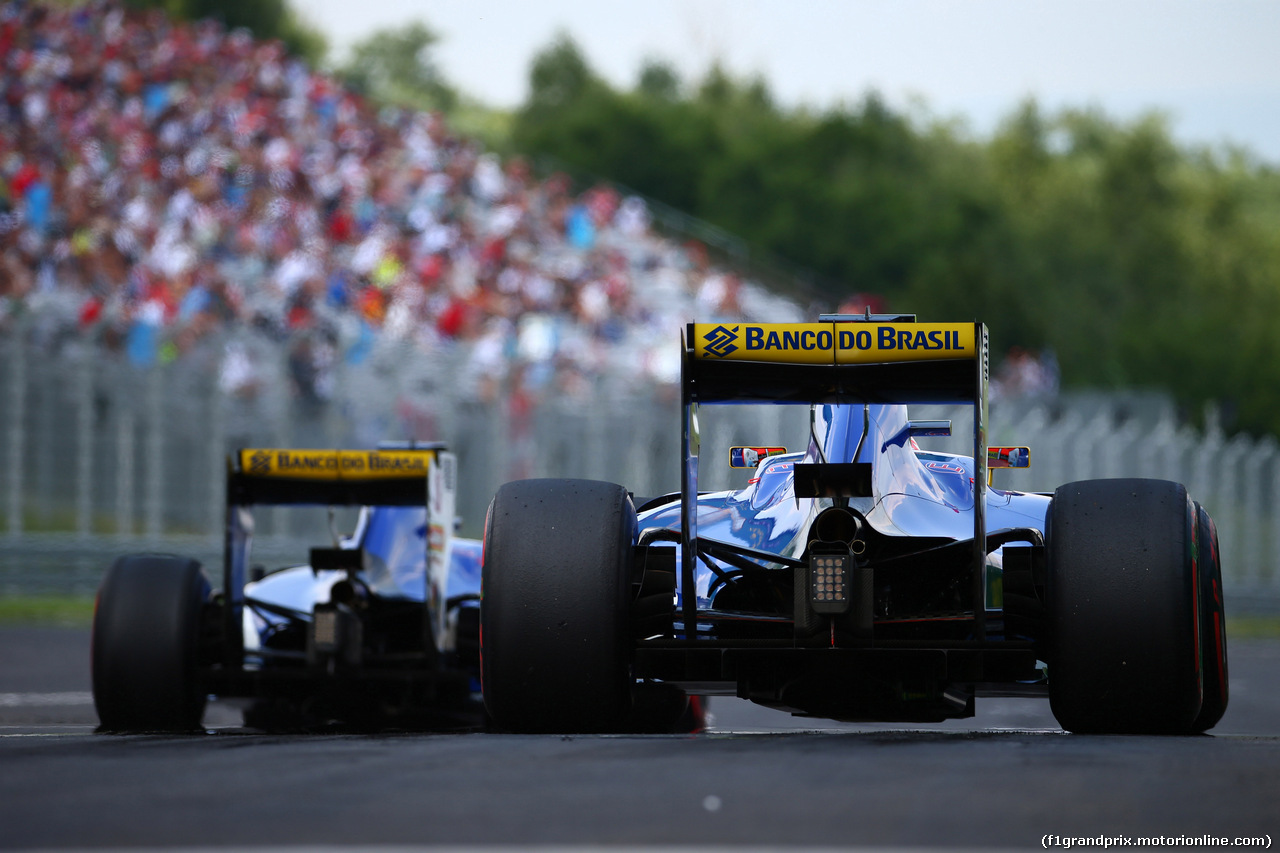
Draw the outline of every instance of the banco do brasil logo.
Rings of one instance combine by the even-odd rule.
[[[263,451],[255,451],[250,458],[250,473],[261,475],[271,473],[272,466],[271,464],[272,458],[270,453]]]
[[[737,331],[739,327],[735,326],[731,329],[720,324],[705,335],[703,340],[707,341],[706,350],[721,358],[726,357],[738,348],[734,343],[738,338]]]

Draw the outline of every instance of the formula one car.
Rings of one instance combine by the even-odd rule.
[[[639,696],[656,689],[693,696],[728,694],[797,714],[849,721],[932,721],[973,716],[976,696],[1047,696],[1057,721],[1070,732],[1196,733],[1215,726],[1228,704],[1227,665],[1217,534],[1210,515],[1178,483],[1134,479],[1081,481],[1038,495],[990,487],[990,468],[1028,466],[1028,448],[986,446],[988,338],[981,323],[918,323],[915,316],[827,315],[809,324],[690,324],[685,332],[682,379],[684,461],[680,493],[637,503],[621,485],[583,480],[527,480],[505,484],[493,499],[485,526],[480,617],[483,696],[492,721],[508,730],[536,732],[611,731]],[[808,404],[810,441],[802,453],[767,446],[729,449],[733,464],[755,464],[754,476],[743,490],[700,493],[699,406],[726,403]],[[949,422],[911,420],[907,404],[968,404],[974,411],[973,456],[930,452],[919,447],[929,435],[949,434]]]
[[[106,573],[98,595],[93,624],[92,669],[94,701],[104,731],[184,731],[199,728],[209,695],[243,702],[246,725],[275,730],[313,729],[321,726],[451,728],[484,722],[478,691],[479,541],[453,537],[457,461],[439,445],[401,444],[373,451],[244,449],[231,456],[228,466],[224,579],[215,594],[198,561],[171,555],[142,554],[119,557]],[[303,506],[360,508],[354,534],[310,550],[307,561],[269,573],[250,562],[255,507]]]

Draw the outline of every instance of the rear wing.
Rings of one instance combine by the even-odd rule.
[[[427,621],[438,643],[446,626],[444,588],[455,508],[456,460],[441,444],[409,443],[372,450],[242,448],[228,456],[224,563],[225,649],[227,665],[237,667],[243,653],[241,622],[243,615],[250,545],[255,523],[250,508],[255,505],[417,506],[427,509],[427,606],[432,618]],[[313,567],[321,552],[313,549]]]
[[[426,505],[429,463],[437,460],[443,448],[433,446],[425,448],[386,450],[322,450],[263,448],[238,450],[228,458],[227,502],[229,506],[307,504],[332,505]]]
[[[821,315],[819,322],[791,324],[721,323],[690,323],[685,330],[682,365],[683,444],[682,495],[682,563],[684,590],[694,589],[693,572],[697,551],[696,497],[700,444],[697,408],[702,403],[778,403],[782,404],[863,403],[956,403],[974,406],[974,498],[975,619],[978,637],[984,636],[984,595],[982,566],[986,558],[985,493],[987,482],[986,422],[989,367],[988,334],[984,323],[918,323],[913,315]],[[686,627],[696,620],[694,596],[684,596]],[[692,639],[697,632],[686,628],[686,635]]]
[[[843,402],[897,403],[974,403],[986,377],[987,341],[985,326],[979,323],[876,322],[859,319],[796,324],[688,324],[682,378],[686,398],[694,402],[828,403]]]

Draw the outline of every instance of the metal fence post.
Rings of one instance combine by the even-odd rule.
[[[285,346],[278,355],[277,363],[273,366],[277,372],[272,375],[279,376],[279,386],[271,399],[271,422],[272,446],[284,448],[291,445],[289,431],[294,422],[293,390],[289,378],[288,352]],[[273,506],[265,515],[270,519],[269,534],[278,537],[284,537],[289,529],[290,514],[286,508],[281,506]]]
[[[38,405],[36,431],[41,440],[34,448],[34,511],[40,522],[47,523],[54,517],[55,496],[55,475],[57,447],[66,447],[69,442],[60,433],[56,409],[56,398],[59,391],[59,377],[54,365],[48,360],[36,360],[32,388],[38,390]]]
[[[76,440],[75,444],[76,462],[76,531],[79,536],[86,538],[91,534],[93,523],[93,472],[94,466],[93,437],[94,403],[93,361],[88,350],[77,352],[75,368],[75,380],[73,388],[76,413]]]
[[[1267,559],[1269,585],[1275,587],[1280,576],[1276,569],[1280,564],[1280,458],[1271,470],[1271,500],[1269,516],[1271,534],[1271,547]]]
[[[1240,463],[1248,451],[1249,441],[1240,435],[1220,447],[1216,467],[1218,485],[1216,497],[1212,505],[1206,503],[1219,529],[1220,540],[1224,538],[1236,545],[1230,552],[1222,554],[1224,561],[1222,568],[1224,575],[1230,576],[1239,584],[1246,584],[1248,569],[1245,541],[1249,533],[1249,526],[1241,502]]]
[[[585,415],[587,432],[586,436],[585,457],[582,476],[589,479],[603,480],[607,476],[605,472],[607,451],[605,434],[608,424],[606,412],[599,406],[593,405],[585,407]]]
[[[208,507],[206,517],[206,532],[213,536],[223,529],[225,518],[226,460],[226,397],[215,381],[211,386],[208,399],[208,462],[206,472]]]
[[[1137,465],[1136,474],[1141,477],[1156,479],[1169,479],[1163,475],[1168,467],[1168,456],[1176,437],[1176,425],[1170,413],[1165,411],[1137,447],[1136,461]]]
[[[1244,457],[1249,463],[1241,466],[1242,485],[1239,506],[1242,523],[1238,529],[1242,535],[1239,542],[1240,570],[1243,585],[1250,588],[1260,588],[1262,578],[1261,571],[1265,556],[1268,533],[1264,509],[1264,484],[1274,460],[1275,452],[1274,442],[1268,437],[1256,442],[1248,442],[1244,450]]]
[[[135,440],[136,419],[131,407],[120,402],[118,394],[115,408],[116,450],[115,528],[118,534],[131,535],[135,534],[135,469],[136,465]]]
[[[25,427],[27,388],[27,362],[26,355],[27,339],[24,318],[19,318],[7,348],[10,367],[7,409],[7,481],[7,529],[10,536],[17,536],[22,533],[24,525],[23,512],[23,500],[26,447],[26,431]]]
[[[157,365],[150,368],[146,375],[146,397],[145,408],[147,449],[144,508],[144,529],[147,537],[158,537],[163,531],[164,436],[167,426],[163,421],[162,386],[162,368]]]
[[[1056,448],[1047,465],[1043,467],[1043,476],[1047,481],[1046,489],[1054,489],[1058,486],[1078,478],[1079,472],[1073,468],[1071,455],[1073,450],[1072,437],[1084,429],[1083,419],[1075,411],[1070,411],[1047,430],[1045,444]]]

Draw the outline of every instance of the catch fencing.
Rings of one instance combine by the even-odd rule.
[[[238,446],[369,448],[382,439],[444,440],[459,457],[461,533],[478,537],[488,501],[502,482],[523,477],[571,476],[620,482],[641,498],[679,489],[680,441],[678,387],[636,384],[627,370],[604,370],[510,369],[464,345],[428,348],[412,340],[380,340],[359,364],[351,364],[314,338],[271,339],[252,329],[196,342],[167,362],[139,368],[113,345],[16,328],[0,340],[0,594],[24,591],[91,591],[111,555],[145,548],[190,553],[217,567],[224,523],[226,456]],[[1041,400],[996,400],[990,408],[989,443],[1030,445],[1032,469],[997,472],[996,486],[1050,492],[1058,484],[1086,478],[1149,477],[1182,481],[1218,522],[1227,594],[1238,609],[1280,610],[1280,445],[1270,437],[1226,436],[1213,421],[1202,432],[1183,424],[1172,404],[1158,395],[1074,395]],[[798,449],[807,443],[807,419],[802,407],[736,406],[702,408],[702,488],[740,488],[748,475],[727,468],[727,447],[736,444],[779,444]],[[329,532],[326,524],[273,508],[258,517],[258,553],[286,561]],[[973,425],[968,408],[929,407],[912,415],[953,419],[953,437],[919,440],[928,449],[969,452]]]

